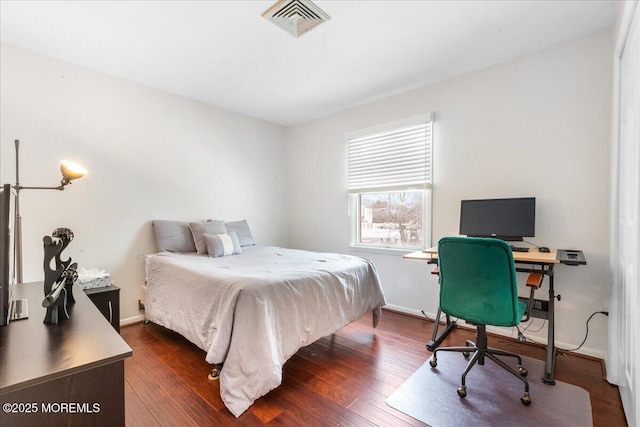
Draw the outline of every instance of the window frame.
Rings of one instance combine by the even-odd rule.
[[[345,138],[347,153],[347,170],[349,166],[349,157],[348,153],[350,140],[356,139],[409,126],[415,126],[431,122],[430,151],[427,161],[429,162],[429,173],[424,184],[400,189],[392,187],[380,187],[358,191],[348,189],[350,226],[350,248],[367,252],[388,254],[393,253],[403,254],[412,251],[425,249],[431,246],[432,238],[433,196],[433,157],[434,143],[433,139],[434,117],[432,113],[415,116],[392,122],[352,132],[345,134]],[[395,245],[380,243],[361,243],[361,209],[360,196],[364,194],[381,193],[395,193],[405,191],[422,191],[423,195],[422,218],[422,246]]]

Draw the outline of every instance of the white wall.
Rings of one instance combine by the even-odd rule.
[[[611,99],[611,34],[608,30],[517,59],[287,129],[3,44],[0,50],[0,182],[14,182],[13,139],[21,139],[21,184],[26,185],[55,185],[59,181],[58,164],[63,157],[85,165],[90,174],[61,192],[25,190],[21,197],[24,228],[25,280],[41,280],[42,237],[61,225],[71,228],[77,236],[66,252],[81,266],[107,269],[121,288],[122,318],[135,317],[143,271],[142,254],[154,252],[150,221],[157,218],[186,220],[212,218],[230,220],[248,218],[258,242],[324,251],[351,252],[346,186],[346,158],[345,133],[423,113],[435,112],[435,142],[433,239],[457,233],[459,201],[464,198],[536,196],[538,201],[537,244],[555,247],[584,249],[589,265],[578,268],[559,266],[556,271],[557,290],[563,297],[557,306],[557,342],[571,346],[579,344],[585,333],[585,321],[591,312],[607,309],[609,167]],[[361,254],[376,261],[390,306],[414,313],[436,311],[438,290],[430,266],[395,255]],[[600,315],[592,320],[584,352],[602,357],[606,347],[606,321]],[[532,336],[545,342],[545,329]]]
[[[559,266],[556,270],[556,290],[563,298],[556,306],[556,341],[565,347],[578,345],[584,337],[586,320],[593,311],[607,310],[607,277],[609,245],[609,209],[612,35],[609,30],[439,83],[427,86],[287,129],[287,178],[289,242],[292,247],[324,251],[349,252],[350,220],[347,206],[345,133],[428,112],[435,112],[434,141],[433,245],[441,236],[457,234],[460,199],[529,196],[537,197],[537,235],[532,242],[555,248],[578,248],[584,250],[588,263],[586,267]],[[413,313],[437,311],[438,281],[428,273],[433,267],[418,261],[403,260],[401,256],[353,252],[374,259],[378,268],[389,305]],[[602,357],[606,348],[606,318],[598,314],[589,325],[589,337],[582,352]],[[546,343],[546,328],[526,334]],[[538,297],[546,298],[547,282]],[[533,329],[543,322],[536,320]]]
[[[104,269],[111,273],[116,285],[121,287],[121,318],[138,316],[137,303],[140,287],[144,279],[143,254],[155,252],[150,221],[154,219],[196,220],[211,218],[227,220],[247,219],[258,243],[286,245],[284,128],[167,93],[11,46],[2,43],[0,51],[0,109],[0,182],[15,183],[14,139],[21,139],[20,179],[24,186],[55,186],[60,182],[59,163],[62,159],[74,160],[89,170],[88,176],[75,182],[63,192],[26,190],[21,193],[21,211],[23,218],[24,282],[42,280],[42,237],[65,225],[75,233],[75,239],[65,251],[80,267]]]

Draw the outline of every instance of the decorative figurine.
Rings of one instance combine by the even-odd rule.
[[[58,228],[49,236],[43,237],[44,259],[43,265],[45,278],[44,281],[44,293],[45,297],[41,305],[47,308],[44,323],[57,324],[59,320],[69,319],[69,314],[67,308],[67,303],[76,303],[73,294],[73,283],[78,279],[77,268],[77,263],[72,263],[71,257],[64,261],[61,260],[61,253],[74,238],[73,232],[69,229],[65,228]],[[52,270],[52,260],[55,260],[55,268]]]

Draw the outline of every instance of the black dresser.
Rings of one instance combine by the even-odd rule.
[[[8,326],[0,327],[0,426],[62,425],[75,426],[123,426],[125,422],[124,377],[124,359],[132,355],[131,349],[86,295],[78,286],[73,286],[76,303],[69,306],[70,319],[54,324],[43,324],[46,309],[42,307],[43,287],[42,282],[16,285],[15,298],[28,298],[29,319],[11,322]]]

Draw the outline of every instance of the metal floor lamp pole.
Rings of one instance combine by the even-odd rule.
[[[16,139],[15,144],[16,183],[14,187],[16,193],[15,202],[15,233],[14,250],[15,254],[14,265],[16,273],[16,279],[17,283],[23,283],[23,265],[22,242],[22,219],[20,213],[20,193],[22,189],[47,190],[57,190],[61,191],[73,180],[83,177],[88,172],[79,165],[66,161],[62,161],[60,168],[63,178],[58,186],[47,187],[37,186],[24,186],[20,185],[19,172],[19,149],[20,141]]]
[[[15,205],[16,212],[15,217],[16,228],[14,246],[15,256],[15,266],[17,283],[23,283],[23,273],[22,250],[22,221],[20,213],[20,205],[19,200],[21,187],[19,181],[19,147],[20,141],[16,139],[15,142],[16,177],[15,192],[16,190]]]

